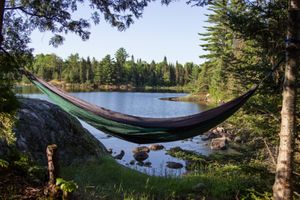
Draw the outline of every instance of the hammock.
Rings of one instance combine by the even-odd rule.
[[[25,70],[21,71],[29,78],[34,85],[35,85],[55,103],[67,112],[86,122],[99,130],[124,140],[140,144],[162,142],[167,142],[180,140],[200,135],[224,121],[236,112],[254,93],[259,86],[255,86],[244,94],[226,103],[212,109],[196,114],[182,117],[166,118],[148,118],[129,115],[116,112],[100,107],[91,104],[73,96],[37,77]]]

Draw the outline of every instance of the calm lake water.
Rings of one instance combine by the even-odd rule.
[[[198,113],[206,109],[206,106],[190,102],[178,102],[161,100],[158,98],[169,97],[174,97],[187,95],[184,93],[163,93],[155,92],[157,93],[141,92],[71,92],[72,95],[96,105],[101,106],[116,111],[132,115],[148,117],[163,117],[161,118],[183,116]],[[179,169],[170,169],[166,167],[167,162],[170,161],[182,163],[185,167],[185,162],[165,154],[165,150],[175,147],[179,146],[183,149],[192,150],[207,155],[211,152],[206,142],[202,141],[200,136],[181,141],[162,143],[165,147],[164,150],[156,151],[150,151],[148,159],[143,162],[151,161],[151,167],[139,166],[135,164],[130,166],[130,160],[134,160],[132,150],[139,145],[112,137],[105,134],[82,121],[81,122],[84,127],[88,129],[93,135],[105,145],[107,149],[113,149],[113,155],[118,155],[122,149],[126,152],[122,160],[117,160],[121,164],[137,170],[151,175],[164,176],[177,176],[186,172],[185,168]],[[22,96],[47,100],[51,102],[46,95],[39,93],[38,94],[36,89],[20,88],[17,90]]]

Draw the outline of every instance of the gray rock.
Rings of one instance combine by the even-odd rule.
[[[46,101],[35,99],[20,98],[20,108],[17,113],[17,118],[18,120],[14,129],[15,135],[17,139],[16,144],[17,149],[28,154],[33,160],[41,164],[45,165],[47,164],[46,157],[46,149],[47,145],[54,144],[58,145],[58,151],[59,163],[68,165],[74,162],[80,162],[100,158],[107,152],[104,146],[82,126],[76,118],[67,113],[57,106]]]
[[[183,168],[183,164],[175,162],[173,162],[169,161],[168,163],[167,161],[167,167],[173,169],[179,169]]]
[[[135,164],[135,160],[131,160],[129,163],[130,165],[134,165]]]
[[[139,166],[143,167],[144,166],[144,162],[140,161],[139,160],[136,164]]]
[[[211,140],[210,148],[213,150],[223,150],[227,149],[227,139],[224,137],[220,138],[216,138]]]
[[[148,161],[144,163],[144,166],[147,167],[151,167],[152,163]]]
[[[204,141],[206,141],[210,139],[211,138],[207,135],[203,135],[202,137],[201,135],[201,140]]]
[[[164,146],[160,144],[151,144],[149,147],[150,150],[155,151],[161,150],[164,149]]]
[[[242,142],[242,138],[240,136],[236,136],[234,139],[234,142],[237,143],[241,143]]]
[[[202,141],[206,141],[211,139],[219,137],[218,133],[214,130],[212,131],[206,132],[201,138]]]
[[[106,151],[110,154],[114,153],[113,152],[113,149],[111,148],[110,148]]]
[[[144,152],[149,153],[150,151],[150,149],[146,146],[138,146],[140,147],[135,147],[132,151],[133,153]]]
[[[120,160],[124,157],[125,153],[124,150],[121,150],[121,151],[118,155],[114,156],[114,158]]]
[[[148,153],[141,151],[143,152],[138,152],[133,155],[133,156],[136,161],[140,161],[140,162],[145,160],[149,157],[148,154]]]
[[[9,149],[8,145],[4,139],[0,138],[0,157],[4,156],[9,154],[10,149]]]

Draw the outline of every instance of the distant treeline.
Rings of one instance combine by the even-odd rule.
[[[200,70],[198,65],[191,62],[186,63],[183,65],[177,62],[174,64],[168,63],[167,59],[165,56],[162,62],[157,63],[153,60],[150,64],[140,59],[135,60],[133,55],[129,58],[128,54],[124,48],[119,48],[115,54],[114,58],[110,55],[105,56],[102,60],[99,61],[94,58],[80,58],[78,54],[71,55],[65,60],[54,54],[46,54],[48,55],[40,54],[35,56],[32,66],[33,73],[47,81],[54,80],[64,81],[70,83],[74,83],[108,85],[116,85],[129,84],[136,87],[151,86],[182,86],[198,79],[198,75]]]

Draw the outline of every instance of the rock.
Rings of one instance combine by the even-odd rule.
[[[6,155],[9,155],[10,149],[8,145],[4,139],[0,137],[0,157],[2,157]]]
[[[170,161],[168,162],[167,163],[167,167],[173,169],[179,169],[183,168],[183,164],[175,162]]]
[[[227,149],[227,139],[224,137],[220,138],[216,138],[211,140],[210,148],[213,150],[223,150]]]
[[[124,150],[121,150],[121,151],[118,155],[114,156],[114,160],[115,159],[121,160],[124,156],[125,154]]]
[[[234,139],[234,142],[237,143],[241,143],[242,142],[242,138],[240,136],[236,136]]]
[[[144,163],[144,166],[147,167],[151,167],[152,163],[148,161]]]
[[[18,120],[14,129],[16,140],[16,148],[20,151],[28,154],[31,158],[33,160],[40,164],[45,165],[47,164],[46,153],[45,153],[47,145],[52,144],[56,144],[58,147],[57,153],[58,151],[59,162],[62,164],[68,165],[74,162],[82,162],[94,159],[98,159],[105,155],[107,151],[103,145],[81,125],[79,121],[74,117],[67,113],[57,106],[46,101],[36,99],[20,98],[20,107],[17,113],[17,118]]]
[[[202,141],[206,141],[214,138],[220,137],[216,131],[214,130],[212,131],[206,132],[201,138]]]
[[[149,153],[150,151],[150,149],[146,146],[140,146],[135,148],[134,148],[132,152],[135,154],[136,153],[140,152],[144,152]]]
[[[136,163],[137,165],[143,167],[144,165],[145,164],[141,161],[140,161]]]
[[[222,127],[216,127],[216,129],[215,130],[220,133],[225,132],[225,129]]]
[[[109,148],[108,151],[109,154],[112,154],[113,153],[113,149],[111,148]]]
[[[135,160],[131,160],[129,163],[130,165],[134,165],[135,164]]]
[[[164,146],[160,144],[151,144],[149,147],[150,150],[155,151],[161,150],[164,149]]]
[[[148,154],[148,153],[141,151],[142,152],[138,152],[133,155],[133,156],[136,161],[140,161],[140,162],[145,160],[149,157]]]
[[[202,141],[206,141],[210,139],[211,138],[207,135],[203,135],[201,138]]]
[[[171,148],[167,151],[169,151],[169,154],[173,154],[177,152],[183,151],[183,149],[181,147],[177,146],[172,148]]]

